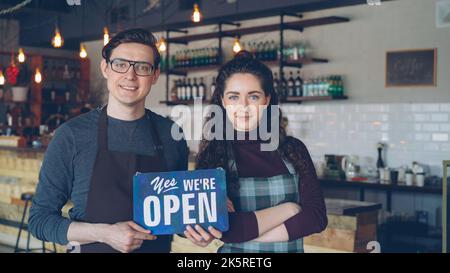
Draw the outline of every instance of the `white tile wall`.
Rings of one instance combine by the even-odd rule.
[[[384,160],[389,167],[411,166],[412,161],[417,161],[423,164],[430,166],[431,174],[442,176],[442,160],[450,160],[450,103],[409,103],[375,104],[351,103],[342,104],[325,102],[313,105],[303,104],[298,105],[292,104],[285,104],[281,106],[283,113],[289,120],[288,132],[303,141],[307,146],[314,160],[322,160],[325,154],[352,154],[375,161],[377,156],[376,143],[380,141],[386,142],[388,146]],[[171,108],[163,106],[151,108],[157,112],[164,115],[170,115]],[[188,140],[188,145],[192,151],[198,151],[199,140]],[[197,121],[203,120],[197,112],[193,118]],[[186,121],[183,127],[187,126],[192,121]]]
[[[283,111],[289,120],[289,131],[295,136],[301,139],[307,145],[313,158],[319,161],[326,153],[345,154],[353,154],[376,159],[377,155],[375,146],[378,141],[388,142],[385,161],[390,167],[398,167],[404,165],[410,166],[413,161],[418,161],[429,166],[433,175],[442,175],[442,161],[450,159],[449,149],[450,145],[449,137],[450,131],[450,104],[429,103],[425,104],[414,103],[378,104],[340,104],[325,103],[314,105],[282,105]]]

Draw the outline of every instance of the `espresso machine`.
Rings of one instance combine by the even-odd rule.
[[[329,154],[325,154],[325,162],[324,177],[332,179],[344,179],[346,178],[345,174],[345,170],[343,170],[342,165],[343,159],[345,156]]]

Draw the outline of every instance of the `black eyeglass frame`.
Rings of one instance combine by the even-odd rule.
[[[112,70],[117,73],[121,74],[125,74],[129,71],[130,67],[134,67],[133,68],[134,73],[138,76],[145,77],[151,76],[154,72],[156,70],[153,64],[149,63],[150,62],[136,61],[131,61],[126,59],[120,58],[115,58],[111,60],[107,58],[106,62],[110,64]],[[117,71],[113,68],[112,63],[116,60],[118,60],[126,62],[130,65],[129,66],[126,71],[122,72]],[[137,72],[135,66],[137,64],[146,64],[150,66],[151,67],[150,71],[148,75],[142,75]]]

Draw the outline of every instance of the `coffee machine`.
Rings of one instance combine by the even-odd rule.
[[[325,162],[324,177],[334,179],[345,179],[345,170],[342,169],[342,165],[343,159],[345,156],[329,154],[325,154]]]

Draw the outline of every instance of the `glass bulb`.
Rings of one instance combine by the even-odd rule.
[[[35,82],[39,84],[40,83],[42,82],[42,75],[39,68],[36,68],[36,70],[34,78]]]
[[[233,47],[233,52],[236,53],[240,52],[242,49],[239,39],[240,38],[235,38],[235,41]]]
[[[3,74],[3,72],[4,71],[0,70],[0,85],[4,85],[5,83],[5,78]]]
[[[26,57],[22,48],[21,49],[20,47],[18,56],[18,60],[20,63],[24,63],[26,58]]]
[[[105,47],[109,42],[110,40],[110,37],[109,32],[107,27],[104,27],[104,34],[103,38]]]
[[[191,18],[193,22],[197,23],[201,21],[201,18],[202,16],[199,9],[198,4],[194,4],[194,10],[192,15]]]
[[[62,47],[64,43],[64,40],[58,28],[56,28],[55,31],[55,35],[52,40],[52,43],[53,47],[58,48]]]
[[[164,38],[161,38],[159,42],[158,48],[159,52],[164,52],[168,49],[167,48],[166,42]]]
[[[79,56],[84,59],[85,57],[86,59],[88,55],[85,47],[83,43],[82,45],[81,43]]]

